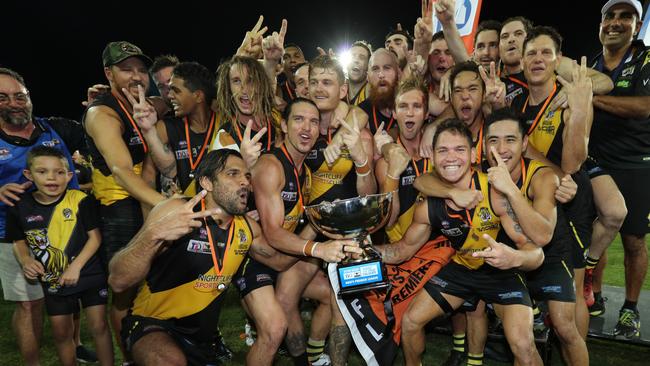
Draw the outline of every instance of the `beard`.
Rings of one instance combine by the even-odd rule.
[[[216,203],[227,213],[234,216],[243,215],[247,212],[247,204],[241,205],[240,202],[241,198],[240,197],[241,195],[246,194],[247,201],[250,194],[250,192],[248,189],[244,188],[234,191],[228,189],[222,185],[216,183],[218,188],[213,191],[213,198]]]
[[[379,87],[371,84],[370,87],[370,98],[374,106],[379,109],[393,109],[394,105],[396,86],[396,82],[391,82],[393,83],[389,83],[387,90],[380,90]]]
[[[23,127],[30,123],[32,118],[31,113],[31,108],[27,107],[22,108],[4,108],[0,109],[0,119],[13,126],[19,127]],[[19,115],[15,114],[20,111]]]

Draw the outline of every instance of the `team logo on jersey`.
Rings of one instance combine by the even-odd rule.
[[[53,139],[48,141],[44,141],[43,140],[42,145],[49,147],[54,147],[59,144],[61,144],[61,142],[57,139]]]
[[[65,221],[68,221],[72,219],[72,210],[69,208],[65,208],[62,213],[64,217]]]
[[[487,222],[491,220],[492,218],[492,217],[489,211],[486,207],[481,207],[479,211],[479,216],[482,222]]]
[[[8,149],[4,148],[0,148],[0,160],[6,160],[11,158],[12,156],[11,151]]]
[[[305,159],[307,159],[312,160],[317,158],[318,152],[315,148],[314,150],[311,150],[307,155]]]
[[[39,222],[44,220],[44,218],[40,215],[29,215],[31,216],[27,216],[26,219],[27,223],[35,222]]]
[[[209,254],[211,253],[210,248],[210,243],[208,242],[191,239],[189,242],[186,251],[201,254]]]
[[[243,229],[239,229],[238,232],[238,236],[240,244],[240,248],[246,244],[248,239]]]
[[[448,229],[450,226],[450,225],[449,221],[445,220],[444,219],[441,223],[441,225],[444,229]]]
[[[200,238],[204,238],[203,239],[207,238],[207,232],[206,228],[202,227],[199,230],[199,234]]]

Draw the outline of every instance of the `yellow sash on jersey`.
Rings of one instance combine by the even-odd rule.
[[[489,246],[482,236],[483,234],[487,234],[493,238],[495,238],[501,227],[499,217],[495,214],[491,208],[489,198],[489,189],[488,185],[487,174],[481,172],[477,172],[478,175],[480,188],[484,198],[476,207],[470,223],[471,228],[462,247],[458,249],[452,258],[455,262],[470,269],[476,269],[483,265],[485,259],[472,257],[472,253],[483,250]]]
[[[330,168],[325,160],[322,164],[313,174],[310,201],[311,203],[326,193],[335,186],[342,184],[345,177],[350,173],[354,166],[353,162],[350,157],[347,149],[343,149],[339,157]]]
[[[100,202],[103,205],[107,206],[131,196],[125,189],[116,182],[113,174],[106,176],[98,169],[93,169],[92,174],[93,188],[93,192],[95,196]],[[133,166],[133,171],[136,175],[140,176],[142,172],[142,163],[138,163]]]
[[[557,132],[563,120],[564,109],[554,110],[550,110],[550,107],[547,107],[539,121],[533,126],[534,130],[529,136],[528,140],[531,145],[545,156],[547,155],[550,148],[557,135]]]
[[[210,304],[223,293],[244,260],[253,240],[253,234],[244,216],[235,216],[233,220],[234,228],[234,234],[224,256],[223,266],[221,276],[216,274],[213,266],[205,273],[200,275],[194,280],[170,289],[152,293],[146,281],[139,291],[133,305],[133,314],[162,320],[174,318],[183,318],[200,312]],[[221,290],[217,289],[220,284],[227,285]],[[203,255],[210,256],[209,253]]]

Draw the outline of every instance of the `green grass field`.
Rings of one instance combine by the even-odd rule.
[[[591,365],[612,365],[623,364],[632,366],[648,364],[648,349],[619,343],[589,340],[588,345],[590,353]],[[245,321],[244,313],[239,304],[238,295],[232,287],[227,296],[226,306],[222,312],[220,322],[220,327],[228,345],[235,352],[234,359],[228,364],[235,365],[243,365],[248,347],[240,337]],[[11,331],[10,322],[13,306],[10,302],[2,301],[0,305],[0,366],[22,365],[13,335]],[[605,284],[620,286],[624,285],[623,264],[623,250],[618,237],[608,251],[609,260],[605,275]],[[450,337],[442,335],[427,335],[427,352],[424,359],[424,365],[439,365],[444,361],[450,349]],[[40,353],[43,366],[53,366],[59,364],[53,343],[49,337],[49,323],[46,322],[44,338]],[[348,364],[352,366],[364,364],[361,358],[353,353]],[[291,359],[284,357],[278,357],[275,365],[293,365]],[[89,334],[82,329],[82,338],[84,343],[94,348]],[[552,365],[562,365],[558,351],[554,349]],[[485,365],[501,365],[503,364],[486,360]],[[644,290],[650,290],[650,282],[646,281],[644,285]],[[402,365],[402,358],[398,356],[395,365]],[[116,365],[121,361],[117,355]],[[116,347],[115,354],[120,355]]]

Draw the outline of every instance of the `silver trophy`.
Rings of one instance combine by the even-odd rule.
[[[368,235],[376,231],[386,224],[391,211],[392,192],[387,193],[370,195],[331,202],[323,202],[319,204],[305,207],[305,213],[313,226],[324,235],[332,239],[355,239],[363,250],[363,255],[358,259],[346,258],[338,267],[337,272],[340,285],[339,296],[361,292],[373,289],[383,289],[389,286],[380,253],[370,243],[365,240]]]

